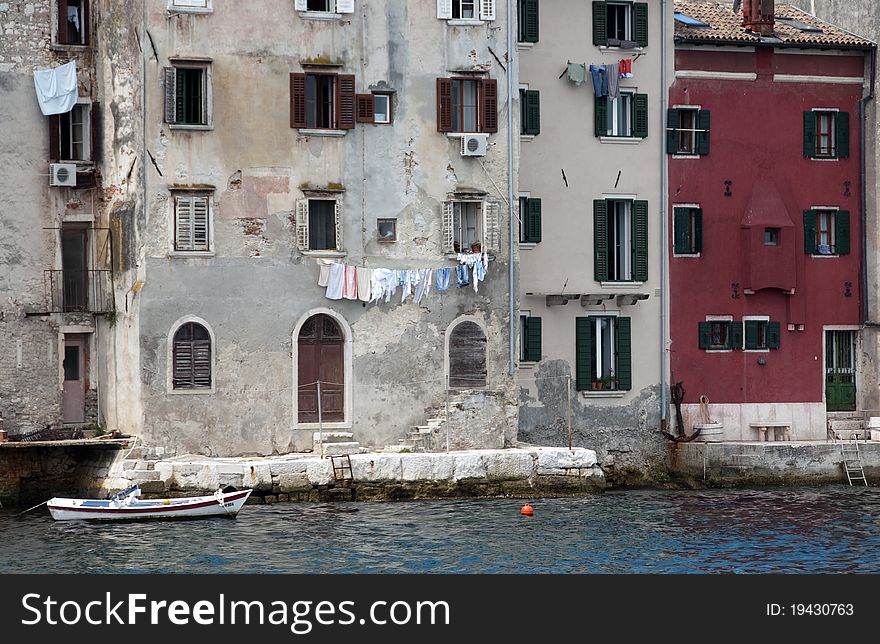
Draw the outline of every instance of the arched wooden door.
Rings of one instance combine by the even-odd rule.
[[[318,314],[308,319],[301,328],[298,341],[298,421],[303,423],[318,422],[318,384],[320,380],[321,422],[344,422],[344,335],[338,323],[330,315]]]
[[[481,327],[472,321],[463,321],[453,328],[449,341],[449,386],[453,388],[468,388],[485,386],[487,377],[486,358],[487,339]]]

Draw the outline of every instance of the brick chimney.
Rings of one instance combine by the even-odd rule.
[[[742,26],[754,32],[763,36],[772,36],[774,32],[775,16],[774,17],[775,4],[774,0],[743,0],[742,4],[743,16]]]

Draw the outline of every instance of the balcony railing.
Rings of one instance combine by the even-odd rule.
[[[98,314],[110,312],[114,309],[110,270],[46,270],[44,277],[48,309],[49,313],[76,312]]]

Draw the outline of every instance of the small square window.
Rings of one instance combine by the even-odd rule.
[[[764,233],[764,246],[778,246],[780,242],[780,228],[765,228]]]
[[[81,46],[88,45],[89,17],[89,11],[88,0],[68,0],[57,2],[58,21],[56,39],[58,45],[77,45]]]
[[[174,61],[173,66],[165,68],[165,122],[179,126],[210,126],[210,64],[205,62],[178,62]]]
[[[397,219],[377,219],[377,225],[378,241],[385,242],[393,242],[397,241],[396,228]]]
[[[373,94],[373,101],[374,123],[379,123],[386,124],[391,122],[391,97],[387,94]]]
[[[336,217],[336,200],[308,199],[308,210],[309,250],[337,250],[336,230],[337,226]]]

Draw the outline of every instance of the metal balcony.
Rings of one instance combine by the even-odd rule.
[[[111,277],[111,270],[46,270],[44,276],[48,313],[70,313],[75,312],[97,314],[107,313],[114,310]]]

